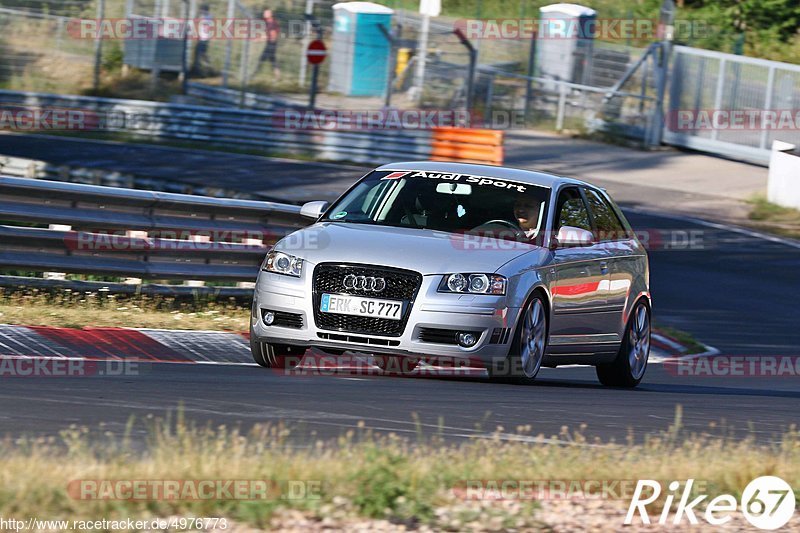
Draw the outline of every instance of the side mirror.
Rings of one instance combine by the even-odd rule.
[[[594,242],[594,237],[592,232],[584,229],[570,226],[562,226],[557,234],[555,243],[556,247],[591,246]]]
[[[325,201],[312,201],[302,205],[300,213],[302,217],[318,220],[327,209],[329,205],[329,203]]]

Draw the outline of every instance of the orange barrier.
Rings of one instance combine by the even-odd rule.
[[[443,161],[464,162],[497,165],[503,165],[504,153],[503,146],[504,134],[502,130],[447,127],[440,127],[432,129],[431,144],[431,160]]]

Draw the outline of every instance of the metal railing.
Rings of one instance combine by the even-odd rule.
[[[91,168],[66,164],[64,165],[30,158],[0,155],[0,175],[11,177],[31,178],[96,185],[195,195],[254,200],[272,200],[256,192],[245,192],[216,186],[212,183],[185,183],[165,178],[142,175],[131,172],[112,171],[102,168]]]
[[[261,261],[272,244],[291,231],[304,225],[298,206],[271,202],[218,198],[0,176],[0,218],[5,224],[14,223],[27,225],[0,225],[0,268],[31,271],[90,274],[149,279],[253,281]]]
[[[290,108],[303,109],[305,106],[288,101],[284,98],[268,96],[269,95],[194,82],[187,82],[187,95],[196,101],[205,104],[271,111]]]
[[[768,115],[784,112],[793,117],[800,104],[800,66],[791,64],[681,46],[676,46],[674,50],[668,113],[669,120],[664,130],[664,141],[670,144],[746,160],[763,165],[769,164],[771,142],[777,140],[800,144],[800,135],[794,124],[782,128],[778,120],[772,128],[767,121]],[[755,118],[752,124],[747,120],[738,124],[733,120],[726,124],[717,125],[717,119],[724,119],[727,112],[752,113]],[[686,118],[686,124],[682,124],[682,117]]]
[[[515,114],[527,123],[552,127],[557,130],[578,129],[590,132],[601,131],[645,142],[655,124],[653,117],[656,100],[645,83],[638,92],[586,85],[548,78],[526,76],[484,66],[480,71],[482,92],[475,101],[483,106],[485,115],[491,122],[497,122],[498,113]]]
[[[76,110],[78,114],[72,129],[78,130],[125,133],[146,138],[165,139],[231,145],[241,148],[260,149],[278,153],[288,152],[302,154],[323,160],[344,161],[372,164],[408,159],[429,159],[434,156],[431,145],[436,131],[428,129],[370,129],[334,124],[338,128],[319,127],[314,121],[309,125],[306,116],[286,115],[292,111],[245,110],[132,100],[22,92],[0,91],[0,100],[3,106],[34,108]],[[452,153],[457,154],[463,143],[453,142]]]

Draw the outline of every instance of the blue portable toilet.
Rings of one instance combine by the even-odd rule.
[[[393,10],[385,6],[370,2],[346,2],[333,5],[334,14],[333,41],[329,74],[328,90],[351,96],[383,96],[386,86],[391,50],[390,43],[380,29],[381,24],[390,31]]]

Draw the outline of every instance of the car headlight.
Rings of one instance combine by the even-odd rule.
[[[269,272],[296,277],[300,277],[302,271],[303,259],[278,251],[270,251],[267,255],[262,270]]]
[[[456,273],[445,275],[438,289],[439,292],[454,293],[477,294],[505,295],[506,291],[507,281],[505,277],[495,274],[483,274],[477,273],[469,274]]]

